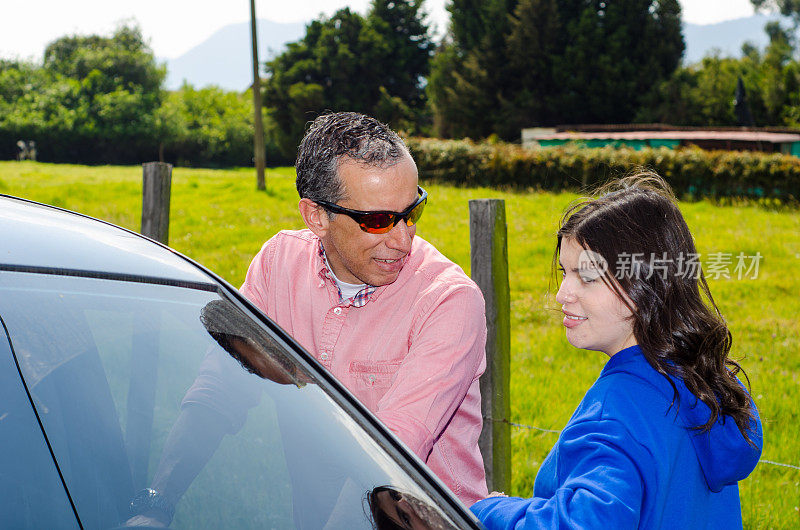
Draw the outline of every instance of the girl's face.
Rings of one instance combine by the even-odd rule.
[[[559,263],[563,278],[556,297],[557,302],[561,304],[564,315],[563,324],[566,329],[566,337],[570,344],[578,348],[604,352],[611,357],[621,350],[637,343],[632,331],[632,314],[630,310],[604,282],[601,277],[605,267],[602,257],[583,248],[573,239],[564,237],[561,242]]]

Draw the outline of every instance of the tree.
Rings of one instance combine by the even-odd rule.
[[[758,10],[778,10],[782,15],[794,18],[795,22],[800,22],[800,0],[751,0],[752,5]]]
[[[451,43],[444,43],[432,61],[431,73],[427,90],[434,120],[434,130],[437,135],[445,137],[467,137],[480,138],[492,133],[497,100],[491,97],[494,91],[495,84],[479,61],[479,53],[473,52],[460,54],[456,46]]]
[[[225,92],[217,87],[211,87],[196,89],[185,83],[178,91],[171,92],[166,99],[159,113],[169,134],[164,137],[164,151],[168,160],[183,165],[251,165],[253,138],[253,108],[252,95],[233,92]]]
[[[403,105],[418,109],[423,108],[425,101],[425,94],[422,80],[429,75],[431,57],[435,46],[432,40],[421,9],[425,0],[372,0],[372,7],[367,19],[368,24],[381,36],[389,53],[384,57],[385,63],[373,66],[383,73],[381,85],[392,98],[399,98]]]
[[[324,17],[311,22],[306,28],[306,35],[300,40],[287,46],[287,51],[267,62],[264,89],[264,103],[276,124],[275,139],[284,155],[292,156],[309,120],[324,111],[355,111],[373,115],[392,124],[414,130],[418,125],[424,104],[423,76],[427,71],[431,44],[421,11],[422,0],[375,0],[369,15],[365,18],[345,8],[338,11],[328,19]]]
[[[717,54],[705,57],[700,63],[680,68],[667,80],[655,87],[640,110],[636,119],[642,122],[661,122],[679,125],[709,125],[730,126],[739,125],[740,121],[735,111],[735,91],[740,78],[747,93],[747,100],[755,124],[759,126],[798,125],[800,114],[796,109],[800,108],[800,65],[792,59],[794,52],[788,32],[777,23],[771,23],[765,28],[771,40],[763,53],[750,43],[744,43],[742,58],[721,57]]]
[[[153,54],[144,41],[138,26],[123,25],[110,37],[96,36],[68,36],[58,39],[47,46],[42,65],[6,62],[0,63],[0,134],[36,140],[40,160],[72,161],[85,163],[104,162],[131,163],[157,157],[158,139],[154,129],[157,124],[156,114],[163,99],[162,85],[165,75],[165,68],[156,64]]]
[[[555,105],[560,113],[561,123],[626,123],[632,120],[643,98],[655,84],[669,76],[679,64],[684,48],[681,31],[680,6],[676,0],[617,0],[613,2],[595,1],[588,3],[578,0],[559,3],[567,41],[558,59],[555,78],[559,87]],[[578,17],[570,18],[571,12],[578,11]]]
[[[80,97],[80,83],[53,74],[32,63],[20,61],[0,61],[0,145],[7,146],[3,153],[2,158],[11,158],[14,154],[12,146],[20,139],[36,141],[39,148],[39,159],[50,160],[54,147],[57,152],[61,147],[60,143],[53,144],[53,139],[68,136],[75,125],[88,113]],[[41,147],[47,146],[43,152]]]
[[[521,0],[517,6],[511,19],[511,30],[507,39],[507,52],[509,59],[509,66],[515,74],[510,77],[507,87],[507,104],[502,105],[506,113],[501,122],[507,124],[509,130],[499,130],[503,136],[512,137],[519,134],[520,129],[535,124],[555,123],[560,119],[553,104],[559,88],[555,80],[556,59],[559,47],[561,25],[556,0]]]
[[[47,46],[44,55],[43,67],[57,79],[66,79],[79,83],[79,95],[73,106],[65,101],[65,108],[78,111],[72,130],[74,145],[68,150],[69,156],[84,162],[99,162],[111,159],[118,162],[139,162],[157,155],[158,143],[153,132],[155,114],[163,99],[162,85],[166,74],[165,67],[157,65],[152,51],[145,42],[138,25],[121,25],[110,38],[96,35],[62,37]]]
[[[160,90],[166,74],[165,67],[156,65],[152,51],[144,41],[140,28],[136,24],[119,26],[111,37],[104,37],[96,35],[86,36],[69,36],[58,39],[47,46],[44,53],[44,68],[72,79],[83,80],[98,71],[97,82],[94,88],[99,92],[108,93],[118,89],[152,95],[156,102],[161,95]]]
[[[640,123],[665,123],[679,125],[699,125],[703,123],[704,115],[704,101],[698,97],[699,74],[695,67],[682,67],[675,71],[671,77],[652,88],[650,92],[645,96],[634,120]]]
[[[477,49],[481,45],[487,30],[487,22],[489,18],[490,5],[495,0],[452,0],[447,8],[450,14],[450,33],[454,43],[465,52]]]
[[[642,100],[652,87],[668,77],[678,65],[684,48],[680,18],[680,6],[676,0],[489,0],[482,2],[471,0],[452,0],[451,11],[450,45],[440,50],[443,56],[434,60],[429,90],[437,124],[446,123],[445,116],[459,116],[459,107],[467,100],[489,118],[480,119],[451,132],[480,138],[494,132],[509,140],[518,138],[521,127],[576,123],[624,123],[632,120]]]
[[[282,152],[288,156],[294,151],[308,121],[324,110],[348,110],[369,113],[379,99],[379,72],[371,67],[387,55],[384,41],[366,22],[363,17],[345,8],[338,11],[329,19],[321,18],[310,23],[306,29],[306,34],[300,41],[288,44],[285,52],[266,63],[266,74],[264,86],[264,101],[280,130],[279,146]]]
[[[466,136],[476,138],[484,137],[495,132],[504,121],[499,114],[506,90],[513,77],[509,68],[506,37],[510,31],[511,23],[509,15],[516,5],[516,0],[453,0],[448,7],[451,17],[449,36],[433,61],[428,90],[438,135],[446,136]]]

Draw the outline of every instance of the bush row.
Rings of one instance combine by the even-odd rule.
[[[668,181],[677,195],[685,199],[738,197],[758,199],[778,199],[783,202],[796,203],[800,197],[800,159],[794,156],[775,153],[721,151],[705,151],[698,148],[669,149],[663,148],[636,150],[625,148],[583,148],[572,146],[553,148],[530,149],[510,144],[475,143],[468,140],[446,140],[411,138],[406,141],[419,167],[421,177],[467,186],[530,188],[555,191],[583,189],[601,184],[614,177],[621,176],[639,168],[652,169]]]

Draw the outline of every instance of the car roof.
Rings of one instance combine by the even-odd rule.
[[[166,247],[133,232],[84,215],[18,198],[0,194],[0,269],[94,276],[182,285],[203,284],[207,285],[215,283],[211,278],[188,260]]]

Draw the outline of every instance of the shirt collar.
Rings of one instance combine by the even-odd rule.
[[[327,280],[336,286],[339,297],[339,303],[352,306],[358,308],[362,307],[371,299],[371,295],[376,292],[378,287],[367,285],[352,297],[347,299],[343,299],[341,291],[326,263],[326,254],[321,240],[318,238],[318,247],[319,267],[318,274],[323,280]]]

